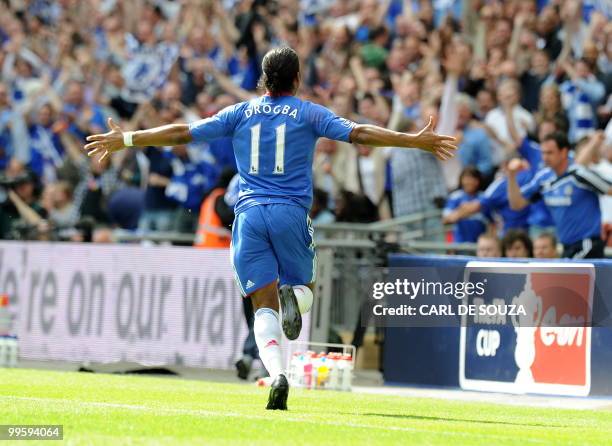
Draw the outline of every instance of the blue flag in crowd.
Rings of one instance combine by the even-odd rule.
[[[140,103],[152,99],[155,94],[164,84],[179,54],[179,47],[176,43],[162,42],[154,46],[150,46],[142,45],[133,35],[129,34],[126,37],[126,43],[128,51],[128,59],[122,69],[122,74],[125,80],[125,84],[122,95],[125,100],[132,102]]]

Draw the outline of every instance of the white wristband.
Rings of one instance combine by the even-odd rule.
[[[135,132],[129,131],[123,133],[123,142],[125,147],[132,147],[133,145],[133,133]]]

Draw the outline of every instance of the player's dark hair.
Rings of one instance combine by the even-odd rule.
[[[565,134],[559,131],[554,132],[549,134],[544,137],[542,143],[549,141],[555,141],[559,150],[569,150],[570,146],[569,142]]]
[[[288,47],[281,47],[269,51],[264,57],[262,63],[262,76],[260,82],[260,86],[266,89],[273,97],[285,93],[291,93],[294,89],[294,82],[297,77],[300,70],[298,55],[294,50]]]
[[[533,257],[533,244],[527,233],[523,230],[515,229],[509,229],[505,235],[502,240],[502,256],[505,257],[508,250],[516,241],[520,241],[525,247],[528,253],[528,257]]]

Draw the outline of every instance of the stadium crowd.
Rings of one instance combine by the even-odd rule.
[[[612,245],[612,197],[606,197],[600,178],[612,178],[612,6],[607,0],[360,0],[0,0],[0,238],[112,241],[111,228],[194,233],[202,200],[235,166],[230,139],[170,149],[159,147],[123,151],[103,162],[82,152],[85,135],[107,131],[106,117],[113,116],[126,131],[177,122],[191,122],[211,115],[226,106],[256,95],[262,55],[272,46],[289,45],[299,53],[302,68],[300,96],[330,107],[338,115],[403,131],[417,131],[433,114],[439,131],[459,138],[458,156],[443,165],[428,153],[394,148],[377,149],[321,139],[316,149],[314,170],[315,194],[312,216],[315,223],[366,222],[443,209],[443,215],[425,219],[424,225],[433,238],[443,237],[445,223],[454,224],[453,241],[485,243],[489,233],[501,254],[496,238],[510,235],[525,244],[524,256],[532,255],[531,239],[555,242],[554,233],[567,245],[598,237]],[[544,203],[534,201],[519,211],[507,194],[514,178],[523,187],[535,179],[542,164],[541,143],[548,139],[556,150],[568,154],[570,164],[582,165],[575,178],[602,204],[567,193],[571,199],[591,203],[589,210],[571,204],[576,220],[598,217],[601,205],[601,234],[587,233],[567,236],[567,218],[554,217]],[[509,257],[514,241],[502,250]]]

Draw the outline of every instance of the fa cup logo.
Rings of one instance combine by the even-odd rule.
[[[530,275],[527,275],[525,287],[518,297],[512,298],[512,304],[520,306],[525,310],[517,316],[511,315],[512,320],[516,333],[516,347],[514,357],[519,370],[515,379],[515,383],[522,386],[532,384],[534,380],[531,368],[534,362],[536,353],[535,344],[535,333],[539,325],[542,318],[542,299],[536,295],[532,288]]]

